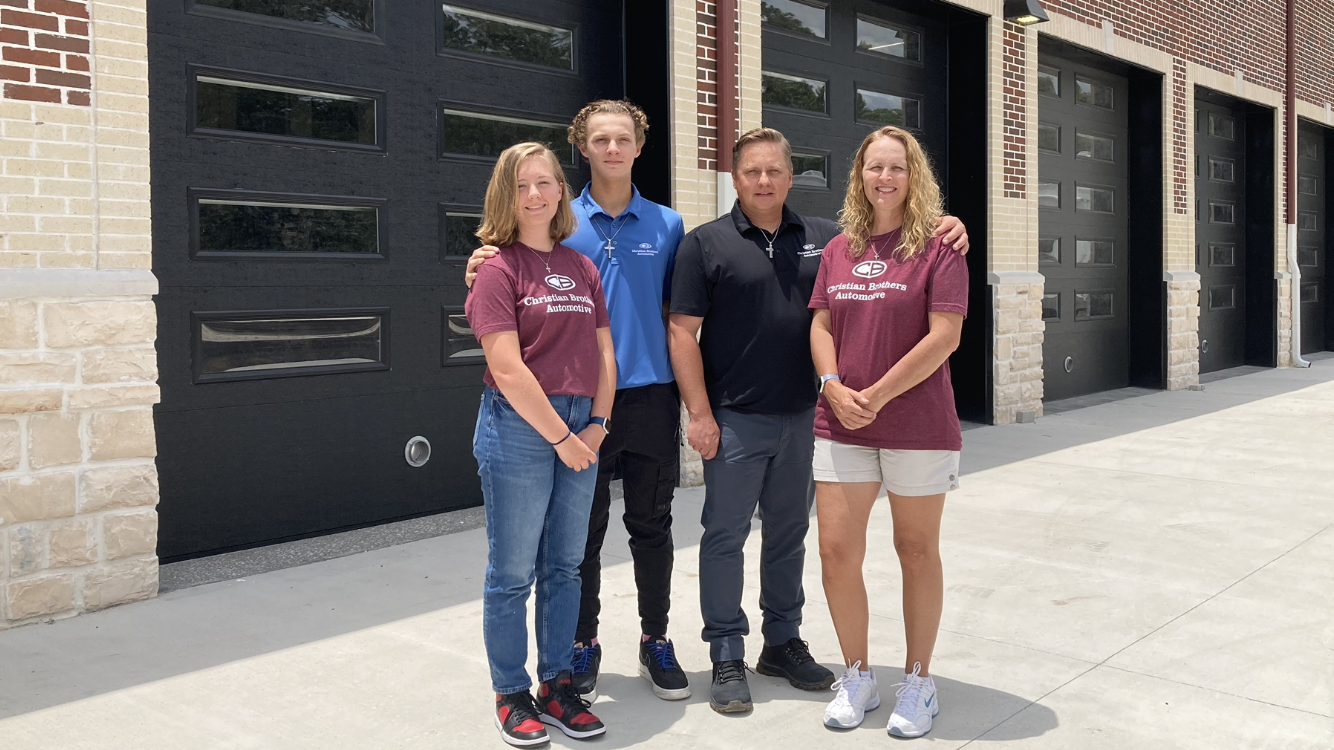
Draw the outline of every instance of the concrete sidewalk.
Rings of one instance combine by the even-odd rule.
[[[963,489],[950,495],[945,519],[946,612],[934,666],[943,707],[933,732],[919,745],[1099,749],[1144,748],[1334,748],[1334,359],[1307,370],[1267,371],[1210,383],[1204,392],[1157,393],[1050,416],[1034,424],[965,432]],[[271,749],[504,748],[494,728],[480,628],[480,590],[486,547],[482,530],[473,530],[248,578],[176,591],[151,601],[60,622],[0,632],[0,748],[16,750],[267,748]],[[708,709],[708,651],[700,641],[696,583],[701,490],[678,490],[673,636],[695,693],[688,702],[659,702],[636,672],[635,595],[623,530],[610,536],[604,575],[603,677],[597,711],[610,728],[606,737],[586,744],[555,735],[556,747],[756,748],[885,746],[888,706],[869,714],[862,729],[827,731],[819,720],[830,693],[801,693],[772,678],[750,677],[757,707],[751,716],[723,717]],[[903,663],[899,579],[886,503],[873,516],[866,575],[872,596],[872,657],[882,676]],[[817,659],[835,668],[841,659],[823,600],[814,528],[808,541],[806,636]],[[751,587],[747,607],[758,632],[750,638],[751,660],[759,650],[757,591]],[[747,551],[756,560],[758,532]]]

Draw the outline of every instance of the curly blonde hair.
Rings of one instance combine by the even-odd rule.
[[[579,111],[567,129],[567,141],[577,147],[583,146],[588,139],[587,124],[591,117],[600,114],[616,114],[629,116],[634,124],[636,145],[641,146],[645,143],[649,126],[647,117],[643,110],[629,100],[604,100],[590,102]]]
[[[519,236],[518,213],[519,200],[518,171],[523,162],[531,158],[544,159],[563,190],[557,209],[550,223],[550,238],[556,242],[562,242],[574,233],[577,221],[572,211],[570,193],[566,177],[557,157],[546,145],[534,142],[523,142],[509,147],[500,155],[495,166],[485,195],[482,221],[475,234],[485,244],[503,247],[515,243]]]
[[[898,140],[905,148],[909,178],[909,187],[904,209],[904,219],[898,245],[895,249],[895,255],[903,260],[911,259],[923,251],[943,213],[941,192],[928,157],[915,137],[907,131],[894,126],[885,126],[867,135],[857,151],[850,171],[844,206],[839,213],[839,225],[849,242],[849,247],[854,257],[860,257],[865,251],[874,226],[874,207],[866,195],[862,173],[865,166],[865,155],[869,147],[878,140],[886,137]]]

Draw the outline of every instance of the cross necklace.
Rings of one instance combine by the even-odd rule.
[[[778,231],[775,231],[772,237],[763,228],[756,226],[765,238],[768,245],[766,249],[769,258],[773,260],[774,254],[774,250],[773,243],[776,239]]]
[[[545,257],[540,253],[532,248],[528,247],[533,254],[538,257],[540,262],[542,262],[549,276],[552,273],[550,263],[550,258],[553,251],[554,253],[554,246],[552,251],[547,252]]]
[[[594,218],[590,215],[590,221],[593,225],[599,236],[603,238],[605,242],[604,249],[610,257],[615,248],[614,242],[617,236],[624,228],[629,221],[625,221],[609,237],[603,232]],[[616,220],[612,218],[610,226],[614,226]]]

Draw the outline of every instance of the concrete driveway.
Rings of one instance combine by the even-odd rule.
[[[966,431],[963,488],[950,496],[945,519],[946,612],[934,664],[943,711],[922,746],[1101,749],[1142,748],[1334,748],[1334,359],[1307,370],[1272,370],[1211,382],[1204,392],[1154,393],[1048,416],[1034,424]],[[0,747],[8,750],[286,748],[498,748],[480,629],[480,593],[486,546],[482,530],[472,530],[246,578],[174,591],[153,601],[0,634]],[[597,711],[610,728],[606,737],[585,744],[556,735],[554,746],[686,748],[886,747],[888,707],[872,712],[861,729],[833,733],[819,722],[829,693],[801,693],[772,678],[750,677],[757,708],[749,716],[721,717],[707,707],[709,663],[699,635],[696,546],[702,490],[678,490],[673,637],[696,694],[687,702],[659,702],[635,671],[637,622],[631,569],[623,531],[610,537],[604,576],[603,675]],[[886,503],[873,514],[867,577],[872,599],[872,659],[883,675],[902,663],[899,578]],[[808,540],[806,636],[816,657],[833,669],[841,660],[822,594],[814,527]],[[757,588],[750,588],[747,608],[758,625]],[[747,551],[756,560],[758,532]],[[761,646],[756,626],[751,659]]]

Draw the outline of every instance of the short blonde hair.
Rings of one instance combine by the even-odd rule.
[[[592,102],[581,109],[567,129],[567,141],[577,147],[585,145],[588,137],[587,126],[588,120],[593,116],[600,114],[624,115],[630,117],[634,127],[636,143],[639,147],[645,143],[649,126],[647,117],[643,110],[629,100],[609,100],[605,99]]]
[[[926,242],[930,239],[943,212],[941,192],[928,157],[917,140],[910,132],[894,126],[885,126],[868,135],[857,150],[850,171],[844,206],[839,213],[839,225],[847,239],[854,258],[864,253],[874,225],[874,207],[866,196],[862,173],[865,166],[865,155],[870,146],[881,138],[893,138],[904,145],[909,175],[909,185],[899,243],[894,253],[903,260],[911,259],[924,250]]]
[[[732,169],[735,174],[741,160],[741,155],[745,147],[757,143],[775,143],[781,147],[785,161],[791,172],[793,167],[791,146],[785,136],[778,130],[766,127],[758,127],[743,133],[737,140],[732,150]]]
[[[518,170],[524,161],[534,158],[544,159],[550,167],[562,190],[557,210],[550,223],[550,238],[556,242],[562,242],[575,232],[576,220],[572,210],[570,193],[566,178],[558,159],[551,149],[541,143],[523,142],[507,148],[498,158],[486,191],[482,222],[475,234],[483,243],[498,246],[509,246],[518,240]]]

